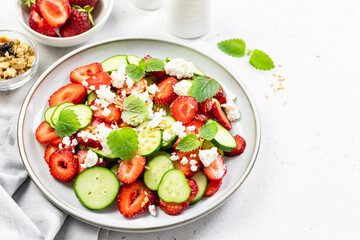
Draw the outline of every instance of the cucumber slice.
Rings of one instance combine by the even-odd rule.
[[[86,147],[86,149],[91,150],[97,154],[98,156],[98,157],[102,158],[106,160],[113,161],[115,161],[119,159],[117,156],[112,153],[110,155],[105,153],[104,151],[96,148]]]
[[[144,182],[146,186],[150,189],[154,191],[158,190],[158,187],[163,175],[169,170],[174,168],[174,166],[172,162],[168,156],[164,155],[159,155],[151,160],[148,164],[149,169],[146,169],[144,173]]]
[[[200,171],[190,178],[193,179],[195,181],[196,181],[198,188],[199,189],[197,194],[194,199],[190,202],[190,204],[194,204],[200,200],[204,193],[206,189],[208,180],[205,174],[201,171]]]
[[[91,91],[88,95],[87,98],[87,105],[90,105],[92,102],[93,101],[98,98],[96,92]]]
[[[236,148],[237,144],[234,138],[228,130],[224,128],[221,124],[215,121],[216,120],[209,119],[208,122],[214,122],[216,123],[218,127],[218,131],[214,139],[210,141],[218,148],[226,152],[230,152]]]
[[[128,55],[126,61],[127,59],[127,63],[129,64],[133,64],[138,65],[142,58],[139,57],[134,55]]]
[[[162,143],[161,148],[164,149],[169,149],[177,139],[177,136],[174,134],[172,138],[166,141],[162,140]],[[171,124],[177,121],[171,116],[163,116],[163,121],[169,125],[169,127],[167,127],[163,130],[166,131],[167,129],[171,129]]]
[[[164,151],[158,151],[152,154],[153,155],[148,156],[148,161],[150,161],[156,157],[160,155],[165,155],[169,157],[170,157],[170,154],[168,152]]]
[[[215,146],[211,141],[205,140],[203,143],[202,148],[205,149],[209,149],[213,147],[215,147]],[[224,156],[224,151],[220,149],[218,149],[222,156]]]
[[[101,63],[104,72],[109,71],[117,70],[118,68],[124,64],[127,64],[127,56],[125,55],[118,55],[111,57],[105,60]]]
[[[52,116],[57,107],[58,106],[54,106],[49,108],[45,111],[44,116],[44,118],[46,122],[47,123],[48,123],[50,127],[54,129],[55,127],[56,126],[52,123],[51,119],[51,115]]]
[[[74,105],[74,104],[69,102],[65,102],[61,104],[57,106],[57,107],[53,113],[51,117],[51,121],[53,124],[55,126],[58,120],[60,113],[62,109],[68,106]]]
[[[180,203],[184,202],[189,198],[191,190],[190,186],[189,186],[186,178],[183,173],[179,170],[175,169],[171,169],[166,172],[163,176],[158,187],[158,194],[161,199],[166,202]]]
[[[162,131],[157,129],[149,129],[145,128],[140,132],[138,134],[139,146],[138,150],[138,154],[142,156],[148,156],[159,150],[161,146],[162,140]]]
[[[119,169],[119,164],[118,163],[114,165],[113,165],[111,169],[110,170],[116,175],[117,175],[118,167]]]
[[[90,107],[84,104],[77,104],[79,105],[75,105],[67,106],[66,109],[70,109],[74,111],[74,112],[77,116],[80,123],[80,129],[86,128],[91,122],[93,114],[93,113]]]
[[[112,203],[116,198],[119,191],[120,185],[118,180],[115,174],[108,169],[103,167],[95,166],[96,167],[89,168],[85,170],[77,176],[74,185],[74,190],[77,197],[82,204],[86,207],[90,209],[102,209],[106,207]]]

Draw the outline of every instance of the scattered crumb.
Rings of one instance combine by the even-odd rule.
[[[269,95],[267,94],[264,96],[268,99],[269,99]]]
[[[278,78],[282,78],[282,76],[280,75],[278,75]]]
[[[275,87],[273,90],[275,93],[277,91]]]
[[[321,56],[319,55],[315,56],[318,58]]]
[[[285,78],[280,78],[282,79],[278,79],[278,81],[285,81]]]
[[[269,85],[272,87],[275,85],[273,84]]]
[[[276,77],[276,74],[275,73],[271,74],[275,77]]]
[[[287,102],[284,102],[284,106],[288,105],[287,104]]]
[[[283,66],[279,64],[278,67],[282,67]]]

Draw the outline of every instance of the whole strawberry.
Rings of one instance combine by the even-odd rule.
[[[69,18],[66,22],[60,29],[60,35],[63,37],[69,37],[78,35],[87,31],[91,28],[94,24],[91,14],[90,14],[93,9],[93,8],[88,5],[83,8],[79,7],[81,6],[74,5],[72,8],[71,13]]]
[[[90,5],[90,6],[95,8],[97,4],[98,0],[69,0],[70,5],[77,5],[83,7],[88,6],[86,5]]]

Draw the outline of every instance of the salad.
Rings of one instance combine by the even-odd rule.
[[[70,83],[53,92],[48,101],[49,107],[44,114],[44,121],[38,126],[35,135],[38,142],[46,145],[44,156],[51,175],[58,180],[65,182],[73,181],[73,188],[76,196],[85,207],[94,210],[106,208],[117,199],[119,212],[126,217],[133,217],[148,210],[151,215],[156,216],[156,205],[168,215],[177,215],[183,212],[190,204],[194,204],[204,197],[209,197],[217,192],[227,171],[224,156],[231,157],[242,154],[247,143],[239,134],[233,136],[230,132],[232,128],[231,122],[240,119],[240,113],[235,103],[235,97],[225,97],[223,89],[215,79],[208,76],[190,62],[180,58],[161,60],[148,55],[143,58],[131,55],[118,55],[107,59],[101,63],[94,63],[74,69],[70,74]]]

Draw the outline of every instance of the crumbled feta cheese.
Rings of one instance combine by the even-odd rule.
[[[74,138],[71,143],[72,144],[70,145],[74,147],[78,145],[78,142],[76,138]]]
[[[190,165],[193,166],[197,164],[197,161],[195,160],[190,160]]]
[[[93,150],[88,150],[87,153],[87,155],[85,159],[83,164],[81,164],[79,165],[83,168],[88,168],[92,167],[97,164],[98,158],[97,154],[92,151]]]
[[[238,108],[235,104],[236,96],[229,96],[227,99],[227,103],[225,104],[223,104],[220,106],[224,108],[227,115],[227,117],[230,121],[234,121],[240,118],[240,113]]]
[[[112,81],[112,86],[116,88],[122,88],[126,79],[126,71],[125,69],[126,65],[124,64],[120,66],[116,71],[112,71],[111,75]]]
[[[129,77],[127,77],[126,82],[128,88],[130,88],[134,85],[134,81]]]
[[[169,62],[165,64],[165,70],[167,74],[171,76],[175,76],[179,79],[185,78],[189,78],[193,77],[193,75],[195,68],[193,64],[193,63],[185,61],[184,59],[178,58],[176,59],[174,59]]]
[[[187,96],[190,88],[191,88],[192,84],[190,81],[184,80],[182,81],[181,81],[174,85],[174,91],[177,95],[182,96]]]
[[[180,163],[183,165],[187,164],[188,163],[188,159],[185,157],[183,157]]]
[[[110,86],[102,85],[101,84],[98,90],[96,90],[97,97],[101,100],[103,100],[109,103],[111,103],[113,102],[115,97],[116,97],[116,94],[112,92]]]
[[[110,111],[109,109],[105,107],[102,113],[102,115],[106,116],[105,117],[109,115],[111,113],[111,109]]]
[[[216,147],[212,147],[212,148],[204,150],[199,150],[199,157],[204,166],[204,167],[208,167],[217,157],[218,156],[218,152]]]
[[[132,94],[133,95],[137,96],[146,103],[149,102],[151,102],[152,101],[150,97],[148,92],[146,91],[142,93],[138,93],[137,91],[133,91]]]
[[[69,136],[67,136],[62,139],[62,143],[64,148],[69,148],[71,144],[71,140]]]
[[[103,158],[99,158],[99,163],[102,163],[103,162]]]
[[[195,158],[197,155],[198,154],[190,154],[190,157]]]
[[[198,170],[198,166],[194,165],[193,164],[190,168],[191,171],[196,172]]]
[[[153,84],[149,86],[148,85],[147,90],[150,94],[155,95],[159,90],[156,84]]]
[[[155,217],[156,215],[156,210],[155,205],[151,204],[151,206],[150,204],[148,208],[150,213],[150,214]]]
[[[122,90],[121,94],[124,98],[125,96],[126,98],[127,94],[126,90]]]
[[[63,148],[63,146],[61,142],[58,146],[59,150],[62,150]]]
[[[186,135],[185,130],[185,126],[183,126],[182,122],[177,121],[174,123],[172,123],[172,129],[176,135],[180,137],[181,138],[185,137]]]
[[[172,161],[176,161],[180,159],[179,158],[176,154],[177,153],[173,152],[170,157],[171,162]]]
[[[97,136],[102,145],[102,149],[106,155],[111,155],[112,153],[109,146],[107,144],[107,138],[110,133],[113,129],[106,127],[104,123],[101,123],[101,124],[97,126],[98,132]]]
[[[170,129],[166,129],[163,133],[162,137],[163,141],[167,141],[171,140],[171,139],[173,136],[173,134],[171,130]]]
[[[77,133],[77,137],[82,138],[82,139],[85,143],[88,142],[89,139],[97,141],[95,140],[98,140],[96,135],[95,135],[88,131],[81,131]]]
[[[196,130],[196,126],[189,126],[186,128],[187,130],[192,132]]]
[[[113,124],[111,124],[111,128],[113,129],[117,129],[117,125]]]
[[[90,90],[94,91],[95,90],[95,86],[93,85],[89,87],[90,89]]]
[[[88,86],[88,82],[84,80],[84,81],[81,82],[83,86],[87,87]]]
[[[94,111],[98,110],[98,108],[96,106],[92,105],[89,107]]]
[[[155,112],[153,117],[151,121],[148,124],[148,125],[150,128],[154,128],[158,127],[160,123],[163,119],[162,115],[163,116],[167,114],[166,113],[165,110],[161,109],[160,108],[159,112]]]

